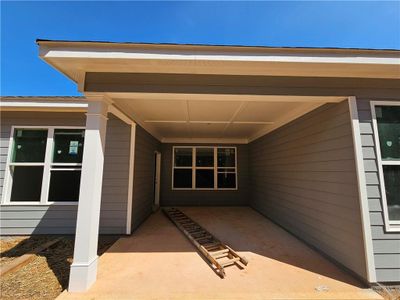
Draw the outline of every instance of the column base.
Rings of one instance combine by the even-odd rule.
[[[68,292],[82,292],[87,291],[96,280],[97,274],[98,257],[96,256],[93,260],[86,264],[84,263],[72,263],[70,270],[70,274]]]

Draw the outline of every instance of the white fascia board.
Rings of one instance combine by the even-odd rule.
[[[304,53],[267,53],[263,54],[257,53],[238,53],[202,51],[175,51],[167,50],[161,51],[133,49],[109,50],[94,48],[88,48],[58,47],[51,49],[51,47],[42,46],[40,52],[40,56],[44,58],[64,58],[107,59],[119,59],[162,60],[182,60],[205,61],[232,61],[255,62],[275,62],[298,63],[322,63],[345,64],[371,64],[400,65],[400,55],[378,55],[374,56],[370,54],[362,56],[360,53],[354,54],[348,53],[344,54]]]
[[[39,108],[48,109],[52,109],[57,110],[68,109],[87,110],[88,104],[86,101],[73,102],[39,101],[10,101],[6,100],[6,101],[2,100],[0,103],[0,108],[8,108],[13,109],[11,108],[21,109],[25,108],[30,109],[41,109]]]

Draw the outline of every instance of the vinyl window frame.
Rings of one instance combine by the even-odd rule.
[[[48,201],[50,186],[50,175],[53,168],[57,166],[60,167],[64,166],[70,168],[56,168],[56,170],[64,170],[73,171],[82,170],[82,163],[53,163],[52,158],[54,147],[54,131],[57,129],[81,129],[85,130],[86,126],[38,126],[12,125],[11,130],[8,148],[7,157],[1,203],[2,206],[38,206],[61,205],[78,205],[79,201]],[[44,162],[36,163],[15,163],[11,161],[14,144],[14,133],[17,128],[23,130],[38,129],[47,130],[47,135],[45,155]],[[13,166],[44,166],[42,181],[41,196],[39,201],[21,201],[11,202],[11,193],[13,181],[10,169]]]
[[[376,116],[376,106],[400,106],[400,101],[370,101],[370,106],[371,110],[372,122],[374,139],[376,154],[376,158],[378,170],[379,183],[379,187],[381,195],[384,220],[385,227],[386,231],[391,232],[400,232],[400,221],[392,221],[389,219],[389,215],[387,202],[386,191],[384,176],[383,166],[387,165],[391,165],[400,166],[400,160],[383,160],[381,154],[379,133],[378,130],[378,124]]]
[[[236,146],[212,146],[204,145],[190,146],[184,145],[186,146],[172,146],[172,172],[171,179],[172,177],[171,186],[172,190],[185,190],[190,191],[194,190],[203,191],[231,191],[238,190],[238,174],[237,155],[238,155]],[[234,188],[218,188],[218,162],[217,157],[218,149],[225,149],[228,148],[235,149],[235,167],[219,167],[221,168],[234,170],[235,176],[235,182],[236,184]],[[174,188],[174,169],[192,169],[192,188]],[[205,169],[214,170],[214,188],[196,188],[196,170]],[[213,167],[196,167],[196,148],[212,148],[214,157],[214,163]],[[175,167],[175,148],[192,148],[192,166],[182,167]]]

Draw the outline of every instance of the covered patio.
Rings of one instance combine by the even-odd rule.
[[[362,141],[356,97],[379,97],[384,89],[396,89],[397,66],[392,52],[383,51],[376,54],[368,50],[303,49],[136,44],[124,43],[52,41],[38,40],[41,58],[75,82],[88,101],[77,218],[74,260],[71,269],[69,292],[86,292],[83,297],[123,298],[129,296],[156,298],[219,298],[322,298],[363,299],[377,295],[363,289],[352,277],[295,238],[299,237],[365,282],[374,283],[376,278],[362,151]],[[245,270],[229,269],[227,279],[222,281],[213,273],[189,243],[160,213],[151,213],[160,206],[200,207],[184,209],[196,220],[222,240],[247,256],[251,263]],[[97,238],[103,203],[102,188],[111,182],[125,188],[126,233],[134,236],[122,239],[101,259],[97,283]],[[116,162],[107,170],[103,170],[107,142],[106,137],[110,113],[120,119],[129,130],[111,137],[111,146],[119,145],[130,154],[122,160],[119,150],[112,152]],[[116,183],[113,172],[129,165],[129,171]],[[103,220],[111,219],[112,212],[103,212]],[[272,223],[269,218],[290,232],[294,237]],[[66,293],[63,297],[79,297]]]
[[[250,264],[244,269],[232,266],[226,268],[227,277],[223,280],[213,272],[211,268],[181,232],[159,211],[149,217],[133,236],[122,238],[107,251],[99,260],[98,279],[87,292],[78,294],[65,292],[58,299],[382,299],[376,293],[364,286],[356,279],[290,234],[251,208],[247,207],[185,207],[181,210],[248,259]]]

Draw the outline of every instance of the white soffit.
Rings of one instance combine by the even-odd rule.
[[[259,137],[328,102],[339,102],[345,100],[345,97],[309,97],[285,96],[285,101],[281,101],[283,96],[265,96],[264,101],[240,100],[235,99],[230,101],[226,99],[222,101],[198,100],[177,98],[138,98],[133,94],[130,99],[125,93],[125,96],[108,94],[115,105],[161,141],[166,142],[212,142],[212,141],[236,143],[247,143]]]

